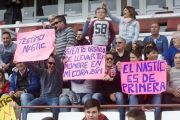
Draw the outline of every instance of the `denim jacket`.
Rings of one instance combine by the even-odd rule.
[[[28,73],[29,71],[27,79],[28,83],[28,87],[26,89],[27,93],[32,93],[40,90],[40,84],[39,77],[31,72],[28,68],[27,71]],[[18,89],[18,83],[17,85],[18,75],[17,74],[18,70],[14,71],[13,71],[12,75],[9,77],[10,85],[9,91],[16,91],[14,90]]]
[[[126,40],[126,44],[132,41],[134,44],[138,39],[140,30],[139,23],[139,22],[135,20],[137,19],[135,19],[128,24],[130,25],[125,25],[127,24],[123,22],[122,19],[111,14],[110,10],[107,8],[105,9],[107,9],[107,13],[110,18],[119,25],[119,37],[124,39]]]

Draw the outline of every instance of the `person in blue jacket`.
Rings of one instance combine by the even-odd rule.
[[[173,34],[173,40],[174,46],[172,46],[168,49],[164,59],[165,59],[169,66],[170,65],[172,67],[174,67],[174,55],[178,52],[180,51],[180,31],[176,32]]]
[[[159,34],[160,27],[158,23],[153,23],[151,26],[151,34],[153,35],[145,37],[143,42],[146,43],[149,41],[154,41],[157,47],[160,54],[164,57],[168,49],[168,41],[166,37],[162,35]]]
[[[31,72],[29,69],[27,69],[25,65],[21,62],[17,62],[16,64],[16,68],[13,72],[9,79],[10,80],[10,84],[9,93],[10,97],[12,97],[12,99],[18,103],[20,102],[21,106],[27,106],[28,103],[34,99],[36,98],[34,97],[39,97],[40,93],[40,84],[39,77]],[[22,111],[22,120],[26,120],[26,108],[23,108]]]

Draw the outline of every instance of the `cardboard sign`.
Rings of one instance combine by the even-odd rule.
[[[13,101],[9,95],[4,96],[6,97],[0,98],[0,120],[16,120],[15,113],[14,112],[14,108],[9,106],[9,104],[12,100]]]
[[[122,92],[126,93],[127,94],[157,94],[162,92],[166,90],[166,83],[167,75],[165,66],[165,60],[160,61],[156,61],[146,61],[128,62],[122,62],[121,65],[121,78]]]
[[[15,53],[14,60],[18,62],[33,61],[45,60],[45,59],[49,58],[49,57],[52,52],[54,48],[55,37],[55,33],[54,29],[40,29],[42,30],[38,30],[30,32],[18,33],[17,36],[17,47]]]
[[[64,79],[71,80],[73,80],[78,79],[78,80],[82,79],[86,79],[90,80],[91,79],[98,80],[98,79],[102,80],[104,79],[105,67],[105,57],[106,47],[102,46],[89,45],[87,46],[83,46],[67,47],[66,50],[66,59],[68,60],[64,68]]]

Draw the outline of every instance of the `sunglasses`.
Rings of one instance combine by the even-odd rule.
[[[122,42],[115,42],[115,44],[120,44],[124,42]]]
[[[51,62],[48,62],[48,64],[52,65],[52,63],[55,67],[55,63]]]
[[[62,21],[58,21],[56,22],[55,22],[51,25],[55,25],[54,26],[58,24],[58,23]]]
[[[111,60],[112,61],[115,59],[110,57],[105,59],[108,61]]]

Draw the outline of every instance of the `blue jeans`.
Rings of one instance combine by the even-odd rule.
[[[45,105],[54,106],[58,106],[59,102],[59,98],[57,97],[38,97],[40,98],[36,98],[27,104],[27,106],[34,106]],[[53,118],[56,120],[58,120],[59,109],[57,108],[51,108],[51,112],[53,113]],[[34,112],[34,109],[32,108],[27,108],[27,113]]]
[[[116,100],[116,104],[119,105],[124,105],[125,103],[125,97],[123,93],[119,92],[118,91],[115,95]],[[104,99],[104,98],[101,93],[97,93],[93,94],[92,98],[97,99],[100,103],[101,105],[106,104],[108,104],[108,101]],[[120,120],[125,120],[125,108],[117,108],[118,112],[120,112]]]
[[[152,104],[161,104],[161,95],[159,94],[155,94],[151,101]],[[161,107],[153,107],[155,110],[155,120],[159,120],[158,119],[160,113]]]
[[[151,99],[151,96],[152,98],[151,102],[150,100],[151,104],[161,104],[161,95],[160,94],[157,94],[149,96],[147,94],[147,99]],[[137,95],[131,95],[129,99],[129,105],[134,105],[139,104]],[[159,120],[158,119],[160,112],[161,108],[159,107],[153,107],[154,110],[155,108],[155,120]],[[135,107],[130,107],[129,110],[133,109]]]
[[[92,94],[86,93],[77,93],[78,96],[79,94],[81,101],[81,105],[85,105],[83,104],[85,103],[87,99],[92,98]],[[65,106],[72,105],[70,101],[68,96],[65,96],[59,99],[59,105],[61,106]],[[70,108],[60,108],[60,112],[70,112]],[[74,112],[78,112],[80,110],[78,109],[73,109]]]
[[[138,105],[139,103],[137,95],[130,95],[129,100],[129,105]],[[129,110],[131,110],[136,107],[129,107]]]
[[[20,98],[21,102],[21,106],[27,106],[28,103],[34,99],[36,98],[31,94],[27,93],[22,93],[24,94],[21,94]],[[22,120],[26,120],[27,118],[27,108],[22,108]]]

